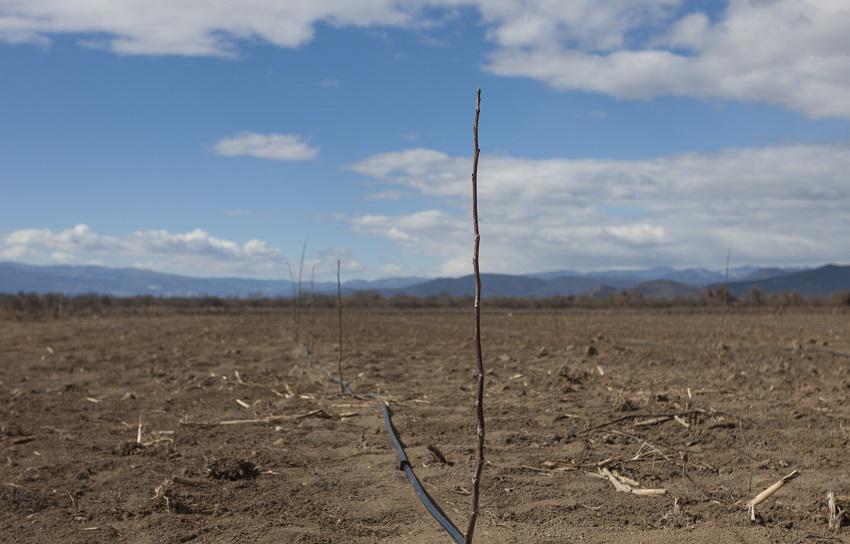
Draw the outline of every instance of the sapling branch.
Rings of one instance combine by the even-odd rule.
[[[478,217],[477,180],[478,163],[480,151],[478,143],[478,131],[480,111],[481,93],[480,87],[476,93],[476,104],[473,128],[473,160],[471,180],[472,196],[473,248],[473,264],[475,288],[474,297],[474,328],[473,339],[477,372],[477,382],[475,406],[477,421],[477,437],[476,460],[472,484],[471,511],[464,540],[464,544],[472,544],[476,523],[479,512],[480,486],[480,481],[485,459],[485,425],[483,404],[485,375],[481,344],[480,308],[481,304],[481,283],[479,261],[480,235]]]

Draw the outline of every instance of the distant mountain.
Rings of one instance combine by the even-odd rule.
[[[543,288],[548,282],[543,279],[530,277],[499,274],[481,274],[483,296],[487,297],[502,296],[523,297],[534,296],[535,290]],[[456,297],[469,296],[474,295],[474,283],[472,275],[459,278],[438,278],[405,288],[397,290],[393,293],[387,294],[402,294],[420,297],[436,297],[444,294]]]
[[[609,287],[617,291],[621,291],[636,286],[640,281],[627,278],[611,277],[609,278],[597,276],[566,276],[549,280],[546,284],[535,289],[530,296],[541,297],[580,295],[599,288],[603,286]]]
[[[716,283],[722,283],[725,279],[725,271],[718,271],[701,268],[692,268],[678,269],[670,267],[656,267],[645,269],[615,269],[604,271],[582,273],[566,270],[530,274],[526,276],[549,280],[557,279],[563,277],[574,277],[591,278],[596,282],[601,282],[611,286],[624,285],[633,286],[646,281],[667,280],[697,286],[705,286]],[[729,279],[733,281],[759,279],[778,276],[800,271],[796,268],[763,268],[747,265],[729,269]]]
[[[605,299],[623,294],[636,294],[648,299],[662,299],[669,300],[679,298],[686,298],[700,296],[703,292],[702,288],[668,280],[651,280],[627,289],[606,284],[598,285],[582,294],[589,296],[595,299]]]
[[[707,285],[724,280],[724,274],[718,272],[700,268],[690,268],[682,270],[675,270],[666,274],[657,276],[658,279],[681,284],[686,284],[700,286]],[[651,282],[656,280],[647,280]]]
[[[793,292],[806,296],[828,296],[839,291],[850,291],[850,266],[827,265],[819,268],[804,270],[788,274],[753,280],[730,282],[728,286],[729,292],[737,296],[742,296],[755,289],[765,293],[779,293],[788,291]]]
[[[58,292],[69,294],[95,293],[116,296],[152,295],[157,296],[192,296],[247,297],[256,296],[275,297],[292,295],[292,283],[284,280],[261,280],[230,278],[197,278],[130,268],[110,268],[98,266],[36,266],[0,261],[0,292],[13,293],[22,291],[39,293]],[[334,283],[320,283],[315,285],[316,292],[331,291],[337,289]]]
[[[198,278],[131,268],[111,268],[96,266],[36,266],[0,261],[0,292],[60,292],[68,294],[96,293],[117,296],[152,295],[156,296],[285,297],[292,297],[292,284],[286,280],[262,280],[235,278]],[[706,285],[717,287],[723,284],[725,274],[697,268],[677,269],[663,267],[644,270],[617,270],[585,274],[569,273],[565,275],[555,272],[530,275],[482,274],[483,297],[539,297],[587,295],[599,298],[627,291],[637,292],[648,298],[676,298],[700,295]],[[850,290],[850,266],[827,265],[822,268],[790,271],[782,268],[740,267],[730,272],[729,290],[740,297],[755,288],[767,293],[793,291],[803,295],[827,296],[837,291]],[[386,297],[401,294],[419,297],[435,297],[445,294],[452,296],[472,296],[474,285],[471,275],[458,278],[425,279],[418,277],[397,277],[374,280],[350,280],[343,285],[344,294],[365,290],[377,291]],[[317,282],[313,288],[318,293],[336,293],[336,282]]]
[[[541,298],[556,296],[581,295],[604,284],[620,290],[635,286],[639,283],[633,280],[614,278],[602,278],[591,276],[565,276],[547,280],[535,277],[498,274],[482,274],[482,296],[486,298],[499,296]],[[439,278],[385,294],[402,294],[420,297],[434,297],[446,294],[457,297],[474,295],[474,278],[470,275],[459,278]]]
[[[802,271],[804,269],[795,269],[770,267],[772,268],[758,268],[736,279],[740,281],[751,281],[767,279],[778,277]]]
[[[525,276],[537,278],[547,280],[568,276],[582,276],[583,274],[575,271],[569,270],[559,270],[555,271],[541,272],[525,274]]]
[[[657,299],[663,299],[686,298],[699,296],[703,293],[703,289],[690,285],[669,280],[653,280],[639,284],[634,290],[642,296],[646,298]]]
[[[391,277],[375,280],[352,280],[343,283],[343,287],[348,290],[353,291],[374,290],[378,291],[398,289],[402,289],[428,281],[428,278],[420,277]]]

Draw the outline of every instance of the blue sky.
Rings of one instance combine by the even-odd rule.
[[[182,274],[286,277],[305,239],[319,278],[330,278],[339,255],[348,276],[461,275],[469,270],[468,182],[474,88],[482,86],[482,268],[487,271],[524,272],[566,268],[583,270],[664,265],[722,268],[729,244],[738,263],[805,265],[847,261],[850,157],[850,5],[829,0],[683,2],[678,0],[528,2],[455,0],[330,0],[310,7],[299,2],[252,0],[252,4],[189,9],[174,2],[0,2],[0,259],[28,262],[139,266]]]

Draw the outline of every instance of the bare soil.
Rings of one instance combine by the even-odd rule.
[[[301,327],[312,336],[312,354],[294,346],[289,314],[248,312],[228,315],[163,315],[87,318],[33,322],[0,321],[0,541],[27,543],[431,543],[451,541],[424,510],[398,465],[376,402],[348,398],[314,363],[332,371],[336,366],[336,314],[322,311]],[[780,543],[849,541],[827,529],[826,493],[833,490],[845,506],[850,494],[850,406],[850,318],[837,311],[709,312],[623,310],[551,312],[486,312],[483,317],[483,342],[487,369],[487,460],[477,541],[485,543]],[[347,377],[356,390],[376,392],[388,399],[417,475],[459,527],[465,527],[474,452],[473,371],[470,312],[400,311],[353,311],[346,314],[344,358]],[[597,463],[613,458],[608,467],[645,488],[666,488],[664,496],[642,496],[616,491],[609,481],[595,477]],[[745,502],[793,469],[801,474],[756,509],[756,522],[748,521]],[[449,464],[440,463],[428,447],[441,451]],[[203,425],[240,419],[229,425]]]

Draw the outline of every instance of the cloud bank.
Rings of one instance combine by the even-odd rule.
[[[729,0],[711,3],[719,12],[706,12],[706,3],[677,0],[429,0],[247,0],[243,2],[146,0],[103,2],[68,0],[0,0],[0,41],[46,45],[54,34],[77,34],[85,45],[105,48],[120,54],[218,56],[237,56],[240,43],[259,40],[287,48],[299,47],[313,39],[317,25],[408,28],[439,27],[444,12],[468,7],[477,11],[494,48],[484,62],[487,70],[499,75],[532,78],[557,89],[591,91],[634,100],[664,95],[765,102],[815,117],[850,118],[850,40],[850,4],[844,0]]]
[[[628,266],[690,265],[721,269],[730,243],[736,261],[770,264],[802,264],[840,260],[850,253],[850,242],[838,226],[850,221],[850,188],[845,177],[850,165],[850,147],[839,145],[791,145],[751,149],[735,149],[709,154],[694,153],[646,160],[534,160],[516,157],[482,155],[479,175],[482,231],[482,266],[493,272],[528,272],[559,268],[594,269]],[[468,215],[470,158],[456,157],[426,148],[375,155],[348,167],[354,172],[434,200],[440,204],[411,214],[360,214],[348,219],[354,231],[383,237],[406,249],[430,254],[441,260],[441,274],[455,275],[469,272],[470,230]]]
[[[22,229],[13,231],[0,238],[0,259],[11,259],[31,262],[74,263],[99,262],[106,260],[113,265],[115,258],[128,260],[131,265],[159,270],[194,274],[201,270],[206,274],[247,274],[252,276],[269,275],[284,276],[286,268],[286,260],[279,250],[260,240],[252,239],[241,244],[234,241],[215,237],[201,228],[183,233],[172,233],[165,230],[141,230],[122,236],[99,234],[83,223],[58,232],[48,229]]]

